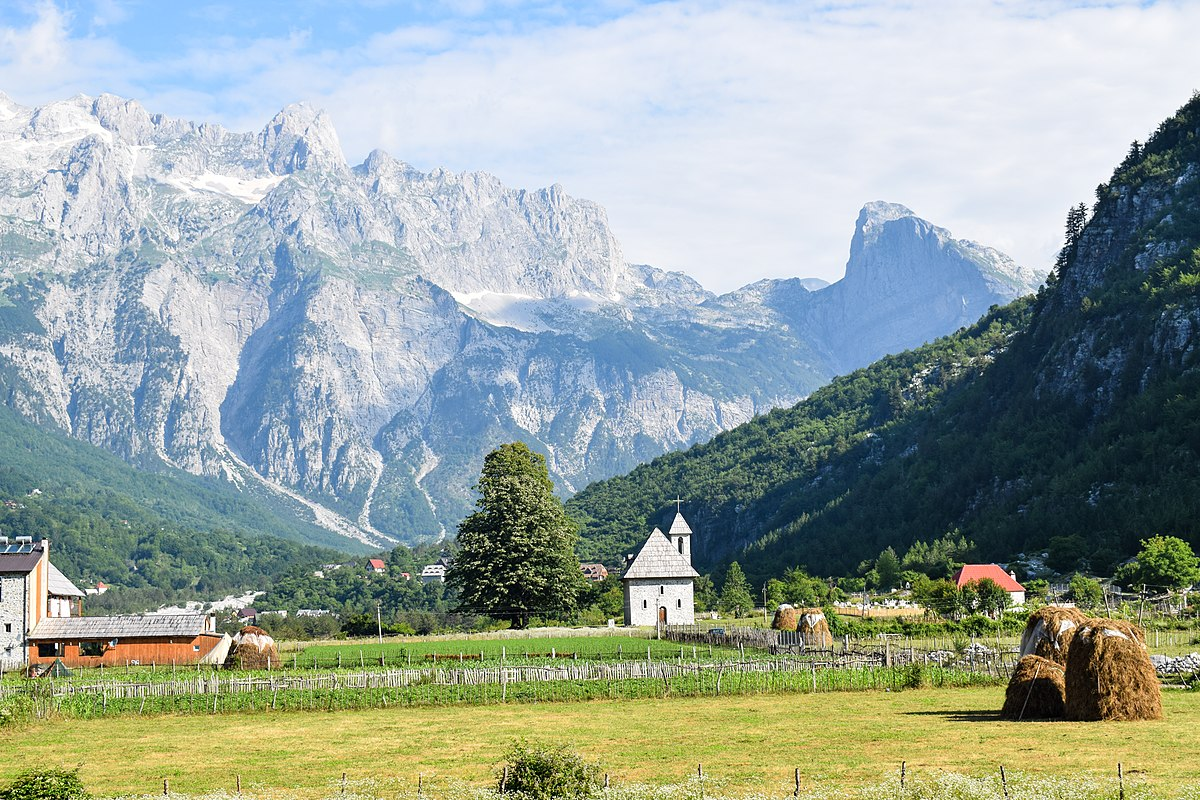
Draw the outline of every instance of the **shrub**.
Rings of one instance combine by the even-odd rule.
[[[507,780],[498,775],[498,784],[502,783],[505,793],[512,793],[528,800],[550,800],[559,798],[576,799],[591,798],[600,791],[599,765],[586,762],[581,756],[560,745],[555,747],[531,745],[522,739],[512,745],[506,754]]]
[[[0,800],[89,800],[90,796],[79,777],[77,769],[64,769],[51,768],[30,770],[19,775],[10,787],[0,792]]]

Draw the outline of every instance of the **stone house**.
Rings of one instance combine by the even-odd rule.
[[[691,564],[691,529],[678,511],[667,535],[656,527],[637,553],[629,558],[622,578],[624,601],[624,620],[626,625],[694,624],[694,579],[699,576]]]
[[[17,668],[26,665],[28,634],[44,620],[79,616],[82,612],[81,602],[85,595],[49,561],[49,540],[33,541],[31,537],[18,537],[13,541],[0,536],[0,664],[7,668]]]

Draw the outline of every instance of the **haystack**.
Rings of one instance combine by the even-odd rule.
[[[795,608],[789,604],[781,604],[775,613],[772,621],[771,628],[775,630],[790,631],[796,631],[798,626],[799,616]]]
[[[1034,719],[1061,719],[1065,712],[1065,676],[1063,667],[1054,661],[1037,655],[1026,655],[1020,659],[1007,688],[1005,700],[1001,713],[1002,718],[1011,720]]]
[[[1066,719],[1080,721],[1107,720],[1149,720],[1162,718],[1161,691],[1159,681],[1144,644],[1144,635],[1139,628],[1123,621],[1104,619],[1090,619],[1078,628],[1069,649],[1066,670]]]
[[[827,647],[832,645],[832,635],[825,616],[822,610],[818,608],[800,610],[796,629],[799,634],[804,645],[810,647]]]
[[[228,657],[225,663],[226,668],[241,669],[268,669],[279,664],[279,655],[275,641],[265,629],[250,625],[243,627],[233,638]]]
[[[1036,655],[1056,662],[1065,667],[1070,641],[1078,627],[1090,618],[1076,608],[1046,606],[1030,614],[1021,639],[1021,656]]]

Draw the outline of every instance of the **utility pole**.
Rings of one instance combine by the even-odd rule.
[[[382,644],[382,638],[381,615],[381,601],[376,601],[377,621],[378,641],[381,646]]]

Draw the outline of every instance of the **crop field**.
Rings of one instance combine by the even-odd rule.
[[[806,789],[868,786],[895,777],[902,761],[914,776],[947,770],[973,776],[995,776],[999,767],[1043,777],[1089,779],[1113,784],[1118,760],[1130,784],[1142,783],[1165,796],[1198,781],[1200,692],[1165,692],[1166,720],[1129,723],[1003,722],[996,715],[1004,694],[1001,687],[800,694],[759,694],[736,696],[438,707],[399,707],[360,711],[317,711],[214,715],[125,716],[78,720],[52,719],[0,728],[0,747],[22,757],[0,761],[0,786],[29,764],[79,766],[86,784],[97,794],[160,793],[165,778],[173,791],[198,793],[233,789],[236,775],[259,797],[285,791],[312,798],[333,796],[343,772],[349,781],[386,781],[395,789],[385,796],[414,795],[419,777],[429,791],[457,780],[478,786],[489,784],[506,748],[520,736],[541,744],[563,743],[600,764],[615,783],[681,784],[702,769],[731,792],[759,791],[779,797],[791,795],[794,770],[799,769]]]
[[[229,673],[209,668],[193,674],[148,673],[143,667],[138,674],[110,673],[105,679],[93,674],[3,686],[3,697],[9,719],[91,718],[125,715],[272,713],[295,711],[335,711],[393,707],[575,702],[597,700],[866,691],[898,691],[905,688],[997,685],[999,678],[986,672],[919,664],[889,667],[868,664],[856,667],[828,666],[786,656],[736,663],[696,664],[669,662],[571,662],[556,666],[485,667],[475,666],[450,669],[339,671],[292,670]]]

